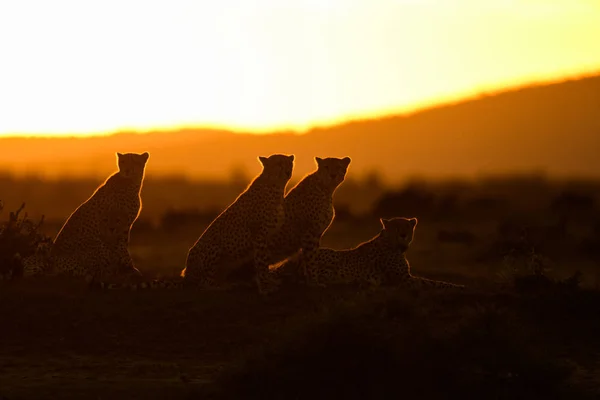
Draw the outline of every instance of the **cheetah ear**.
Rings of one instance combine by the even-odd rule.
[[[386,229],[386,224],[391,220],[384,218],[380,218],[380,221],[384,229]]]
[[[350,164],[351,160],[351,158],[349,157],[345,157],[341,160],[346,164],[347,167]]]
[[[265,164],[268,159],[268,158],[263,156],[259,156],[258,158],[262,165],[265,166]]]
[[[418,221],[417,218],[410,218],[409,221],[414,228],[416,226]]]
[[[146,162],[149,158],[149,153],[147,152],[143,152],[145,153],[141,154],[143,161]]]
[[[293,162],[295,158],[295,154],[294,156],[293,154],[289,156],[289,159]]]
[[[116,154],[118,159],[119,159],[124,155],[121,153],[117,152]]]
[[[317,166],[321,166],[322,162],[323,162],[323,159],[319,157],[315,157],[315,159]]]

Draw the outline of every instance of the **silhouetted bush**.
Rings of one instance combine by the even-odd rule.
[[[475,234],[467,230],[457,230],[439,229],[437,236],[437,240],[440,242],[450,243],[471,244],[475,242],[477,238]]]
[[[580,193],[569,190],[565,190],[551,200],[551,210],[562,214],[569,213],[582,213],[587,214],[592,213],[596,206],[596,200],[593,195]]]
[[[388,218],[400,216],[421,217],[431,215],[434,209],[436,197],[427,190],[414,187],[408,187],[400,191],[384,193],[373,207],[372,216],[379,218]]]
[[[436,207],[436,219],[447,219],[452,216],[454,217],[458,217],[462,216],[460,206],[460,200],[459,196],[455,193],[449,193],[447,194],[441,194],[439,197],[438,203]]]
[[[41,251],[43,246],[50,246],[52,242],[51,238],[38,231],[44,220],[43,216],[37,224],[31,221],[26,213],[21,217],[20,215],[25,207],[25,202],[14,212],[10,211],[8,221],[4,222],[0,228],[0,276],[7,278],[13,278],[22,276],[24,267],[23,260],[36,254]],[[0,213],[4,207],[0,202]]]
[[[512,216],[511,218],[503,219],[497,224],[495,235],[492,242],[479,252],[478,261],[490,261],[497,260],[508,257],[519,258],[527,258],[531,254],[542,255],[545,257],[554,256],[558,253],[564,254],[567,250],[566,246],[570,240],[567,229],[567,218],[561,217],[555,223],[550,223],[546,220],[537,223],[533,218],[528,218]]]
[[[591,237],[583,238],[580,242],[578,247],[578,251],[585,257],[594,261],[599,264],[598,267],[600,267],[600,237],[599,236],[595,237]]]
[[[595,237],[600,239],[600,219],[597,219],[594,223],[594,224],[592,228],[592,235]]]
[[[475,197],[467,198],[462,206],[462,214],[465,218],[470,220],[483,219],[497,219],[502,218],[511,207],[507,199],[499,196],[495,197],[489,196],[473,196]]]

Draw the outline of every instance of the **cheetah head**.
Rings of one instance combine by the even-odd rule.
[[[149,153],[147,152],[142,154],[130,153],[117,153],[119,172],[123,177],[128,178],[143,178],[146,163],[149,157]]]
[[[321,180],[326,186],[336,188],[344,181],[348,167],[351,161],[350,157],[338,158],[326,158],[314,157],[318,168],[316,173],[321,179]]]
[[[407,250],[413,239],[414,233],[417,223],[417,218],[410,218],[396,217],[390,219],[380,218],[380,221],[383,227],[382,234],[389,242],[403,251]]]
[[[274,183],[286,185],[292,175],[294,164],[294,155],[274,154],[268,157],[259,156],[258,158],[263,166],[263,170],[261,175],[267,178]]]

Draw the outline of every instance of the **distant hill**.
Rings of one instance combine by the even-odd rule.
[[[115,169],[115,151],[150,151],[149,174],[182,174],[190,176],[219,178],[229,175],[234,167],[245,169],[251,176],[261,169],[255,156],[279,152],[297,154],[297,176],[313,169],[313,156],[352,156],[351,171],[358,175],[376,169],[388,178],[398,180],[414,175],[438,178],[448,176],[471,176],[478,173],[497,173],[535,170],[558,176],[600,177],[600,75],[557,83],[531,86],[426,109],[415,113],[346,123],[330,127],[316,128],[303,135],[288,132],[260,135],[201,129],[190,129],[168,132],[152,132],[144,134],[122,133],[103,137],[81,138],[0,138],[0,168],[20,173],[27,172],[51,175],[68,174],[105,176]]]

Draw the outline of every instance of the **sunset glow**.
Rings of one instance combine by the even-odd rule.
[[[410,109],[433,102],[532,81],[550,79],[600,70],[600,1],[490,0],[381,0],[209,1],[175,0],[164,1],[108,0],[103,2],[20,0],[0,3],[0,134],[92,134],[188,126],[220,126],[247,130],[300,129],[357,116],[371,116]]]

